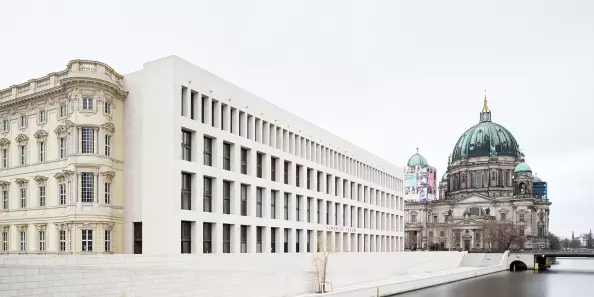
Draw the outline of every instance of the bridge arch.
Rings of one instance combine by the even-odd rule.
[[[521,271],[526,270],[528,269],[527,264],[522,261],[518,260],[515,260],[511,262],[509,267],[510,271]]]

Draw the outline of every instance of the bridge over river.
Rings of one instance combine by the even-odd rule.
[[[522,269],[535,269],[538,263],[538,269],[543,269],[550,265],[550,263],[554,262],[559,258],[594,258],[594,250],[561,251],[545,250],[539,250],[541,251],[529,253],[510,253],[508,260],[508,264],[511,270]]]

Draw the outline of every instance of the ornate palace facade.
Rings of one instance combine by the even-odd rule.
[[[70,62],[65,70],[0,90],[0,240],[0,253],[72,253],[121,252],[121,245],[123,206],[123,101],[126,96],[121,80],[122,76],[103,63],[92,61],[75,60]]]
[[[544,184],[541,180],[533,174],[531,168],[526,163],[515,138],[506,128],[491,121],[491,114],[485,97],[483,110],[480,114],[480,122],[464,132],[457,142],[449,158],[447,170],[439,184],[440,199],[433,202],[409,202],[405,204],[405,244],[407,249],[425,248],[434,249],[460,249],[464,250],[498,248],[542,248],[548,246],[549,208],[551,204],[546,195],[534,190],[534,184]]]

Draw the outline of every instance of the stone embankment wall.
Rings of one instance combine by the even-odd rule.
[[[315,254],[224,254],[168,256],[118,255],[86,255],[66,256],[44,255],[13,255],[0,257],[0,296],[100,296],[104,297],[161,296],[173,297],[178,296],[263,297],[292,296],[311,292],[316,278],[314,260]],[[330,255],[328,266],[328,279],[336,289],[379,280],[387,280],[396,275],[445,271],[458,267],[466,253],[456,252],[404,252],[400,253],[334,253]]]

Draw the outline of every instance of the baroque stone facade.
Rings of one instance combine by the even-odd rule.
[[[442,249],[481,250],[508,248],[519,248],[528,249],[548,247],[549,208],[551,203],[546,196],[534,191],[534,182],[543,182],[533,174],[531,168],[524,162],[524,158],[514,137],[506,128],[491,121],[491,114],[485,97],[483,110],[480,114],[480,122],[466,131],[459,139],[449,160],[447,170],[439,184],[440,199],[432,202],[406,202],[405,207],[405,244],[407,249]]]
[[[122,252],[121,237],[123,209],[123,101],[127,95],[121,81],[123,77],[107,65],[99,62],[73,59],[64,70],[0,90],[0,253],[73,253]]]

